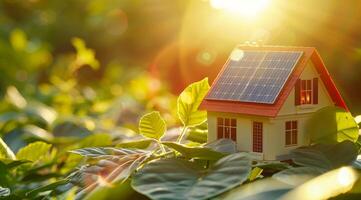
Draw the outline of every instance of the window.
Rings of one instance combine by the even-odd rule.
[[[295,86],[295,104],[297,105],[314,104],[318,104],[318,78],[313,78],[315,79],[303,80],[298,80]]]
[[[236,130],[237,126],[236,119],[232,118],[217,118],[217,133],[218,139],[224,138],[228,138],[234,140],[232,141],[236,141]]]
[[[285,124],[285,145],[288,146],[297,145],[298,126],[298,122],[296,121],[287,121]]]
[[[253,143],[253,152],[257,152],[262,153],[263,151],[263,123],[259,122],[253,122],[253,139],[252,137]]]
[[[301,105],[306,104],[312,104],[312,81],[310,80],[301,80]]]

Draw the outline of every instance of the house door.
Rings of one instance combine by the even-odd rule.
[[[263,153],[263,123],[259,122],[253,122],[253,152]]]

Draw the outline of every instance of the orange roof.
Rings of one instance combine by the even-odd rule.
[[[306,66],[308,60],[310,60],[314,65],[329,94],[336,106],[342,107],[348,111],[348,109],[344,101],[336,87],[319,54],[314,47],[297,47],[275,46],[263,46],[259,47],[253,46],[239,46],[238,48],[242,50],[276,51],[302,51],[303,54],[296,66],[283,87],[274,104],[255,103],[231,101],[203,99],[199,109],[216,112],[223,112],[244,114],[271,117],[276,117],[281,108]],[[225,64],[212,84],[210,91],[214,87],[223,71],[224,71],[226,66]]]

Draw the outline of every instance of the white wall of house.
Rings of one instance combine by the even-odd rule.
[[[271,141],[272,144],[269,145],[265,154],[265,160],[275,160],[279,156],[283,156],[289,153],[289,151],[298,147],[309,144],[309,136],[305,132],[305,126],[311,114],[298,114],[296,115],[280,116],[273,119],[270,122],[268,133],[265,137],[264,142]],[[296,120],[298,125],[297,145],[293,145],[287,146],[285,136],[286,136],[285,129],[285,123],[288,121],[293,121]]]
[[[318,85],[318,105],[303,105],[295,106],[295,92],[294,88],[286,100],[277,117],[273,118],[261,117],[228,113],[208,112],[208,127],[209,131],[208,136],[208,143],[217,140],[217,117],[230,118],[237,118],[237,146],[238,150],[243,151],[252,152],[252,147],[253,143],[252,138],[253,121],[259,122],[263,122],[263,154],[258,154],[262,160],[275,160],[279,156],[288,154],[290,150],[305,145],[309,144],[309,137],[305,132],[305,126],[308,119],[315,111],[326,106],[333,105],[333,103],[324,85],[312,63],[309,62],[300,77],[300,79],[312,79],[317,77],[319,78]],[[298,122],[298,132],[297,145],[291,146],[286,146],[285,137],[285,125],[286,121],[291,121],[296,119]]]
[[[253,122],[263,122],[263,137],[269,134],[270,126],[269,128],[270,123],[270,119],[266,117],[261,117],[228,113],[212,112],[208,112],[208,142],[211,142],[217,140],[217,117],[228,118],[235,118],[237,121],[237,149],[240,151],[252,152],[253,144],[252,138]],[[273,147],[270,143],[266,142],[264,137],[263,147],[263,151],[266,152],[268,151],[266,149]]]

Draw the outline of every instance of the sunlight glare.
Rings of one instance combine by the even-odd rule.
[[[238,61],[242,59],[244,55],[244,51],[239,49],[235,49],[231,54],[230,59],[233,61]]]
[[[271,0],[210,0],[210,3],[212,7],[216,9],[225,10],[229,11],[233,13],[239,14],[245,17],[250,18],[254,17],[262,11],[267,7],[270,1]]]
[[[337,181],[340,186],[344,187],[348,187],[354,183],[354,175],[352,171],[345,167],[342,167],[339,171],[337,177]]]

